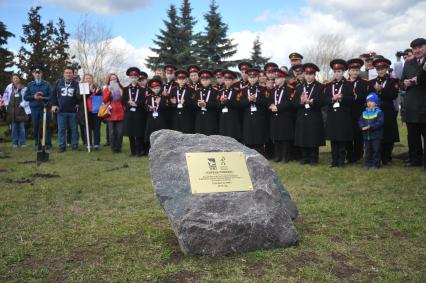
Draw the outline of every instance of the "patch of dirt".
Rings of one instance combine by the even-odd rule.
[[[178,283],[182,282],[188,283],[195,282],[199,282],[200,275],[198,273],[186,271],[183,271],[176,274],[170,275],[157,281],[157,282],[162,283]]]
[[[36,178],[53,178],[60,177],[60,175],[53,173],[34,173],[36,174],[32,174],[31,177]]]
[[[302,231],[303,229],[304,233],[309,234],[314,232],[314,230],[310,225],[304,218],[299,215],[299,217],[294,220],[294,222],[297,226],[298,224],[302,226]]]
[[[0,168],[0,173],[3,173],[9,171],[6,169]]]
[[[4,179],[4,183],[13,184],[28,184],[33,185],[33,180],[28,178],[22,178],[18,179]]]
[[[331,240],[334,242],[342,242],[343,240],[339,235],[335,235],[331,237]]]
[[[111,168],[104,171],[106,172],[110,172],[124,168],[129,168],[129,165],[127,164],[123,164],[122,166]]]
[[[340,279],[343,279],[350,280],[354,274],[358,273],[361,271],[357,268],[352,266],[348,263],[348,259],[345,255],[335,252],[331,252],[331,257],[335,262],[334,266],[332,267],[331,271],[334,275]]]
[[[277,259],[277,263],[285,268],[286,272],[286,276],[291,277],[295,277],[301,268],[308,265],[320,263],[320,259],[316,253],[308,251],[304,251],[294,256],[289,256],[283,255],[283,258]],[[254,278],[261,279],[265,273],[264,270],[270,268],[268,265],[265,265],[265,261],[260,260],[256,262],[248,265],[244,270],[244,274],[246,274],[248,278]]]
[[[19,164],[29,164],[36,163],[36,160],[27,160],[23,161],[17,163]]]

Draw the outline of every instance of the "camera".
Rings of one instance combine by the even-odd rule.
[[[405,54],[406,56],[406,53],[402,51],[397,51],[395,56],[400,57],[404,56]]]

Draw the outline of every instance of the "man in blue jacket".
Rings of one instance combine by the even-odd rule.
[[[31,111],[31,116],[33,125],[33,129],[35,144],[35,149],[37,150],[39,145],[42,138],[42,132],[39,127],[42,125],[43,111],[44,106],[48,103],[51,95],[51,91],[50,86],[48,82],[42,79],[43,73],[43,66],[38,64],[31,67],[31,71],[34,81],[30,82],[27,86],[26,91],[24,95],[24,99],[29,102],[29,104]],[[46,132],[46,149],[50,149],[52,145],[51,142],[51,136],[50,131],[48,126]],[[50,121],[50,113],[48,113],[47,118],[47,126]]]
[[[64,72],[64,77],[56,81],[52,90],[52,95],[51,99],[52,105],[52,111],[57,113],[58,132],[59,152],[62,152],[66,150],[66,131],[68,127],[71,131],[71,143],[73,151],[78,149],[77,113],[79,102],[81,98],[79,91],[79,83],[73,79],[74,74],[74,70],[72,66],[66,66]]]

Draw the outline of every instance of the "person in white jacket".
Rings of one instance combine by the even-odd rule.
[[[24,100],[24,96],[26,88],[21,85],[19,76],[15,74],[12,77],[12,83],[7,86],[2,97],[3,103],[6,108],[8,120],[11,122],[12,136],[12,144],[14,148],[19,146],[26,147],[26,142],[25,123],[28,119],[28,114],[31,114],[30,110],[29,103]]]

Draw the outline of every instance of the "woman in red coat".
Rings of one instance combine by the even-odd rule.
[[[109,131],[111,148],[113,153],[117,153],[121,152],[122,143],[123,137],[123,124],[125,108],[122,102],[122,95],[123,97],[122,87],[116,74],[110,74],[107,78],[106,85],[103,91],[103,104],[109,104],[109,109],[111,114],[110,117],[106,118]]]

